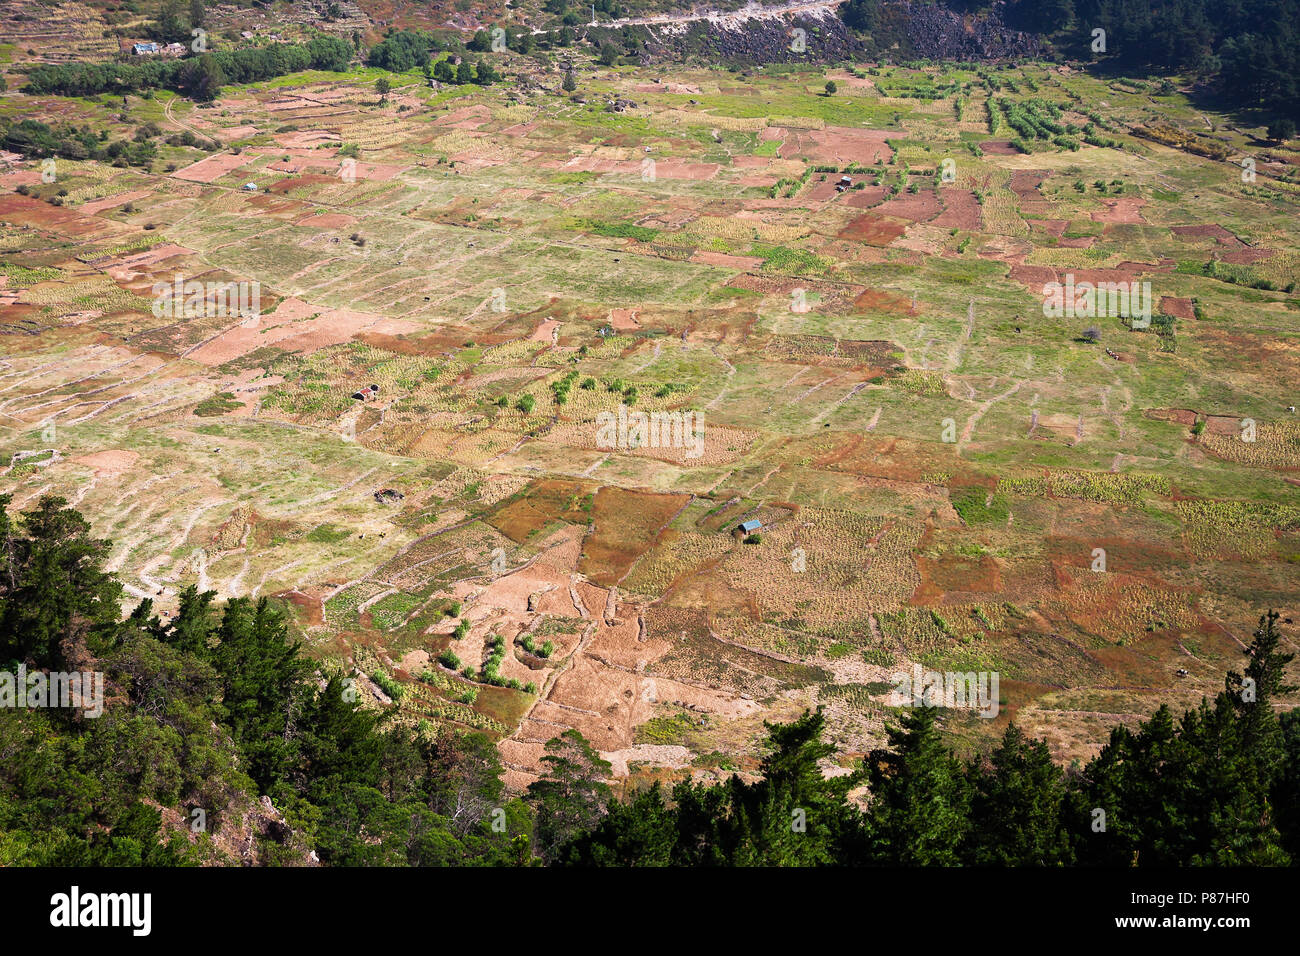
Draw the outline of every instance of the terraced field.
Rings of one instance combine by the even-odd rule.
[[[314,654],[351,661],[376,702],[406,720],[471,726],[497,735],[513,787],[534,780],[545,740],[576,726],[630,779],[753,769],[762,722],[824,705],[845,755],[880,745],[891,675],[912,666],[1000,672],[1004,705],[995,721],[952,715],[947,730],[974,745],[1013,717],[1067,761],[1094,753],[1113,725],[1217,691],[1264,606],[1295,610],[1300,589],[1300,303],[1299,158],[1153,87],[1047,66],[971,69],[856,66],[819,72],[675,70],[672,83],[648,69],[581,63],[574,96],[561,93],[558,67],[526,88],[428,87],[418,75],[396,75],[381,102],[372,69],[350,75],[305,74],[227,91],[208,109],[166,96],[127,103],[127,114],[213,139],[216,150],[169,145],[150,171],[59,159],[50,183],[38,163],[9,159],[0,175],[0,488],[19,508],[52,493],[74,502],[114,544],[113,570],[165,610],[189,583],[228,595],[276,595],[291,606]],[[1050,283],[1150,283],[1153,319],[1046,314],[1043,288]],[[8,97],[5,114],[97,125],[122,111],[121,98]],[[1063,133],[1013,148],[1011,121],[1026,112],[1059,119]],[[212,288],[256,282],[258,310],[247,316],[215,308]],[[189,315],[154,308],[176,281],[205,283]],[[637,432],[634,414],[677,416],[678,434]]]

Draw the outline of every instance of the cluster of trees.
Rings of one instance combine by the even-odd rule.
[[[249,83],[310,69],[340,72],[347,70],[353,51],[347,41],[333,37],[319,36],[304,44],[276,44],[264,47],[223,50],[176,60],[151,58],[139,63],[93,62],[40,65],[31,71],[24,89],[26,93],[84,96],[106,93],[123,93],[154,89],[168,89],[202,100],[213,99],[225,83]]]
[[[450,57],[432,59],[450,46],[442,43],[436,35],[428,31],[402,29],[393,32],[368,52],[367,65],[402,73],[421,66],[425,75],[442,83],[491,85],[503,78],[486,59],[478,58],[473,62],[463,58],[458,64],[453,64]],[[488,50],[491,43],[486,41],[480,46],[472,40],[466,45],[469,50]],[[486,33],[479,31],[485,38]]]
[[[444,46],[438,37],[430,31],[402,29],[388,34],[380,43],[369,49],[366,62],[370,66],[401,73],[428,64],[433,55],[443,50]]]
[[[607,19],[621,19],[628,16],[628,11],[614,0],[595,0],[594,4],[585,0],[545,0],[543,7],[544,11],[559,19],[563,25],[572,27],[588,23],[591,15],[590,10],[594,6],[598,20],[602,15]]]
[[[175,618],[162,622],[146,599],[123,621],[118,611],[123,589],[102,567],[109,543],[92,538],[84,518],[58,498],[44,497],[33,511],[14,522],[7,511],[8,496],[0,496],[0,660],[12,674],[19,664],[59,671],[104,673],[106,705],[98,718],[77,710],[0,708],[0,865],[172,865],[203,862],[214,852],[208,838],[266,793],[288,825],[267,832],[259,848],[263,861],[301,864],[312,849],[328,865],[510,864],[530,859],[531,813],[522,802],[504,797],[495,747],[483,735],[433,735],[386,727],[378,713],[359,707],[343,676],[322,672],[302,655],[283,618],[267,601],[231,600],[218,612],[212,594],[186,590]],[[196,809],[205,814],[206,835],[188,839]],[[159,806],[176,811],[182,823],[164,828]]]
[[[650,788],[621,803],[607,785],[610,767],[580,734],[571,730],[547,743],[544,774],[523,800],[506,797],[495,745],[484,735],[388,725],[385,713],[360,706],[345,677],[305,658],[282,615],[266,600],[233,599],[218,609],[212,592],[183,591],[175,617],[162,621],[146,598],[123,620],[121,586],[102,566],[110,548],[64,500],[48,496],[16,520],[0,495],[0,660],[8,669],[104,673],[104,710],[0,708],[0,865],[186,865],[220,858],[211,841],[268,794],[284,821],[259,831],[259,858],[270,863],[302,863],[310,852],[332,865],[840,865],[1285,864],[1300,858],[1300,712],[1274,713],[1289,655],[1279,654],[1275,613],[1262,618],[1244,674],[1229,674],[1223,692],[1177,720],[1164,707],[1134,732],[1121,727],[1089,765],[1064,772],[1052,763],[1046,745],[1010,726],[990,756],[963,763],[944,745],[934,709],[903,712],[883,747],[850,773],[826,779],[820,767],[834,750],[822,740],[823,716],[811,713],[788,725],[774,725],[757,780]],[[203,834],[192,834],[196,809],[206,816]]]
[[[77,160],[92,159],[122,166],[147,166],[156,158],[157,149],[153,139],[162,133],[153,123],[138,127],[131,139],[118,139],[110,141],[107,129],[96,132],[88,126],[69,125],[53,127],[36,120],[24,119],[12,124],[0,132],[0,146],[29,158],[59,157]],[[191,145],[197,144],[197,139],[190,133]]]
[[[165,0],[159,11],[158,18],[149,26],[149,35],[154,39],[164,43],[179,42],[188,45],[191,41],[194,29],[203,27],[206,19],[206,12],[203,0]]]
[[[1178,70],[1217,78],[1224,94],[1243,107],[1258,107],[1292,117],[1298,115],[1297,95],[1300,91],[1300,0],[1045,0],[1019,0],[1009,8],[1011,23],[1049,34],[1057,44],[1082,56],[1092,56],[1092,31],[1098,28],[1106,30],[1106,57],[1126,69]]]
[[[1008,0],[1002,11],[1011,27],[1047,36],[1058,49],[1081,59],[1103,58],[1127,71],[1181,71],[1216,78],[1224,94],[1242,107],[1259,108],[1289,117],[1300,117],[1300,0]],[[886,49],[906,26],[898,18],[899,7],[885,0],[850,0],[839,8],[846,25],[873,36],[878,49]],[[961,13],[980,13],[996,5],[993,0],[940,0],[944,5]],[[1105,30],[1105,51],[1094,50],[1093,30]]]
[[[492,33],[486,29],[477,30],[464,44],[443,38],[433,32],[413,29],[400,29],[389,32],[381,42],[369,50],[366,60],[368,65],[398,72],[405,72],[418,67],[434,71],[433,76],[443,82],[485,82],[474,78],[462,79],[455,72],[449,76],[440,76],[435,58],[444,52],[488,53],[492,51]],[[555,35],[545,34],[536,37],[530,31],[506,32],[504,40],[507,49],[520,54],[530,54],[539,47],[550,48],[554,46],[569,47],[575,40],[574,30],[564,25]],[[492,69],[480,59],[479,63],[490,73]]]
[[[440,82],[458,84],[476,83],[482,85],[489,85],[500,80],[502,76],[486,60],[480,59],[471,64],[469,60],[463,58],[458,65],[454,66],[446,59],[440,59],[427,71],[432,78]]]

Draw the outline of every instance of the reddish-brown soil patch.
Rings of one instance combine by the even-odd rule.
[[[222,153],[204,159],[172,173],[172,178],[202,183],[211,183],[243,165],[253,158],[251,153],[234,154]]]
[[[973,193],[969,190],[950,187],[941,190],[941,197],[944,207],[942,214],[935,218],[932,224],[937,227],[970,231],[977,231],[982,227],[981,208]]]
[[[804,201],[814,201],[823,202],[833,198],[837,195],[836,188],[840,177],[827,174],[819,174],[813,177],[808,186],[798,198]]]
[[[721,167],[717,164],[711,163],[692,163],[674,159],[655,160],[654,172],[656,177],[670,179],[682,179],[696,181],[702,181],[712,179],[717,173]],[[641,164],[638,160],[634,165],[638,173],[641,168]]]
[[[1270,258],[1276,254],[1276,250],[1260,247],[1243,247],[1220,252],[1218,258],[1225,263],[1237,265],[1251,265]]]
[[[696,86],[677,83],[659,83],[649,82],[636,85],[634,89],[638,92],[649,93],[664,93],[682,95],[699,95],[702,91]]]
[[[339,143],[339,137],[337,133],[321,130],[300,130],[275,135],[276,141],[286,148],[306,148],[310,149],[322,143]]]
[[[295,225],[324,229],[335,230],[348,228],[356,224],[359,220],[355,217],[339,213],[322,213],[305,217],[296,221]]]
[[[1025,285],[1032,294],[1036,295],[1041,293],[1044,285],[1057,281],[1056,270],[1051,267],[1014,263],[1009,272],[1010,278]]]
[[[1196,225],[1175,226],[1171,227],[1171,232],[1176,236],[1197,238],[1210,237],[1215,239],[1218,244],[1238,246],[1243,245],[1239,239],[1230,231],[1221,225],[1217,224],[1200,224]]]
[[[1240,433],[1242,428],[1242,419],[1235,416],[1206,416],[1206,431],[1211,434],[1220,435],[1236,435]]]
[[[233,127],[204,127],[207,133],[223,143],[231,143],[239,140],[251,138],[260,132],[257,126],[250,125],[242,125]]]
[[[1106,208],[1104,210],[1091,212],[1091,217],[1094,221],[1115,224],[1142,224],[1146,222],[1141,213],[1142,207],[1146,205],[1146,200],[1136,197],[1123,197],[1112,199],[1102,199],[1101,201]]]
[[[848,198],[843,201],[850,207],[864,209],[873,207],[884,201],[888,191],[885,186],[865,186],[861,189],[852,191]]]
[[[560,327],[561,323],[557,320],[550,318],[546,318],[538,326],[530,335],[528,341],[545,342],[552,342],[555,331]]]
[[[751,271],[761,267],[763,260],[757,257],[741,256],[703,250],[697,250],[690,258],[691,262],[737,269],[744,271]]]
[[[893,155],[887,141],[892,134],[886,131],[870,130],[828,126],[820,130],[767,127],[759,134],[762,141],[781,140],[782,144],[778,151],[780,158],[798,158],[814,164],[830,164],[842,166],[852,163],[869,164],[886,161]]]
[[[138,453],[127,450],[106,450],[76,457],[71,459],[74,463],[83,465],[95,471],[96,475],[109,476],[117,475],[129,471],[140,458]]]
[[[883,214],[875,212],[866,212],[854,219],[838,233],[838,238],[863,242],[874,246],[885,247],[904,234],[906,225],[898,220],[886,218]]]
[[[175,257],[193,254],[191,249],[172,243],[164,243],[146,250],[128,255],[116,260],[112,260],[99,266],[118,283],[126,283],[143,276],[150,276],[158,272],[153,267]]]
[[[113,222],[63,207],[56,207],[37,199],[15,194],[0,194],[0,220],[19,225],[28,225],[50,230],[67,237],[82,239],[91,239],[120,234],[125,231],[125,227]]]
[[[650,548],[671,519],[689,502],[691,496],[683,494],[660,494],[605,487],[596,494],[592,507],[593,530],[584,542],[580,570],[596,583],[606,587],[617,584],[630,570],[637,558]]]
[[[113,196],[87,202],[79,207],[82,212],[88,214],[95,214],[121,206],[127,203],[146,198],[153,194],[146,190],[126,192]]]
[[[1191,320],[1196,318],[1194,308],[1191,298],[1185,298],[1166,296],[1161,296],[1159,307],[1159,312],[1179,318]]]
[[[271,193],[279,195],[286,195],[290,190],[311,185],[334,184],[340,181],[336,177],[323,174],[308,174],[300,176],[284,179],[268,187]]]
[[[1056,240],[1055,246],[1062,248],[1090,248],[1095,244],[1097,237],[1093,236],[1085,236],[1067,237],[1063,235],[1070,225],[1068,220],[1031,220],[1031,228],[1039,229]]]
[[[946,595],[953,592],[987,594],[996,594],[1002,590],[1002,575],[998,561],[992,555],[984,555],[978,559],[949,554],[937,559],[917,555],[914,561],[922,579],[911,598],[913,605],[943,604]]]
[[[292,297],[280,302],[274,312],[247,323],[232,318],[232,326],[185,354],[188,358],[212,366],[221,365],[256,349],[273,345],[288,352],[308,354],[321,348],[349,341],[359,333],[369,330],[391,333],[409,331],[414,327],[412,323],[375,314],[346,309],[318,309]]]
[[[637,310],[633,309],[625,309],[615,308],[610,311],[609,319],[611,327],[617,330],[630,330],[640,328],[640,323],[636,321]]]
[[[1144,417],[1155,420],[1171,422],[1186,426],[1191,426],[1195,424],[1198,414],[1192,409],[1163,408],[1162,409],[1146,409],[1143,413]]]
[[[1009,187],[1015,194],[1022,214],[1038,216],[1050,214],[1053,206],[1042,195],[1039,188],[1044,179],[1050,174],[1046,170],[1016,170],[1011,176]]]
[[[301,615],[301,622],[307,626],[319,626],[324,624],[323,604],[320,594],[309,594],[295,589],[275,595],[286,600],[297,608]]]
[[[868,289],[857,296],[854,301],[854,308],[858,311],[879,311],[910,315],[919,314],[919,310],[912,307],[912,303],[909,298],[893,293],[880,290]]]
[[[1017,155],[1021,152],[1013,146],[1009,140],[988,140],[980,143],[980,147],[983,152],[990,155]]]
[[[901,195],[882,204],[878,211],[883,215],[888,215],[916,222],[928,222],[939,214],[942,210],[939,200],[932,191],[927,190],[911,195]]]
[[[1041,294],[1044,285],[1053,282],[1065,282],[1066,275],[1073,275],[1076,287],[1085,282],[1095,285],[1102,283],[1136,283],[1140,275],[1151,272],[1168,272],[1171,268],[1163,265],[1155,266],[1150,264],[1126,262],[1113,269],[1055,269],[1051,267],[1014,263],[1009,271],[1009,277],[1023,284],[1035,295]]]
[[[433,121],[432,125],[462,129],[476,129],[491,120],[491,111],[487,106],[476,104],[451,111]]]
[[[559,521],[585,526],[589,518],[581,506],[592,487],[579,482],[545,479],[535,482],[505,502],[485,521],[517,543],[523,543],[552,522]]]

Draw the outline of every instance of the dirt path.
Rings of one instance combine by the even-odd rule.
[[[1023,383],[1018,380],[1010,389],[985,401],[967,420],[956,446],[956,452],[959,457],[963,449],[970,440],[976,425],[995,403],[1010,396],[1018,391]]]
[[[868,383],[864,381],[855,385],[843,396],[812,419],[812,423],[817,423],[837,409],[842,404],[867,387]]]
[[[208,140],[213,138],[200,130],[191,126],[175,117],[173,113],[173,107],[178,97],[168,100],[164,107],[164,114],[166,119],[171,123],[181,129],[189,132],[203,140]]]

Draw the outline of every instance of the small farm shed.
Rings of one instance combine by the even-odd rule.
[[[738,527],[739,532],[747,534],[751,533],[762,527],[761,522],[757,520],[749,520],[741,523]]]

